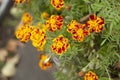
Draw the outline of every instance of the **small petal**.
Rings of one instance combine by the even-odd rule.
[[[58,36],[57,38],[53,39],[53,45],[51,46],[52,50],[57,54],[60,55],[67,50],[67,48],[71,45],[68,43],[68,39],[63,37],[63,35]]]
[[[24,25],[20,26],[16,31],[15,34],[18,39],[20,39],[20,41],[24,43],[24,42],[28,42],[30,38],[31,34],[31,32],[33,29],[33,27],[28,25]]]
[[[43,70],[45,70],[51,67],[52,65],[51,61],[49,61],[51,60],[47,58],[49,57],[45,54],[41,54],[40,56],[39,67]],[[46,61],[47,59],[47,63]]]
[[[16,4],[20,4],[25,2],[25,0],[15,0],[14,3]]]
[[[90,20],[86,22],[86,26],[87,26],[89,31],[92,32],[93,32],[93,31],[97,33],[102,31],[103,29],[104,23],[104,19],[100,17],[98,17],[94,14],[95,15],[90,15],[89,19]]]
[[[60,30],[62,28],[63,24],[63,17],[61,16],[56,15],[52,15],[46,22],[46,26],[49,30],[49,31],[53,32],[57,30],[57,29]]]
[[[89,72],[85,74],[84,79],[85,80],[98,80],[98,76],[94,73],[91,71],[89,71]]]
[[[30,13],[24,13],[22,18],[23,24],[30,24],[32,21],[32,15],[31,17]]]
[[[53,7],[57,10],[60,10],[64,5],[64,0],[51,0],[51,3]]]
[[[32,42],[32,45],[37,48],[37,49],[42,51],[44,46],[46,42],[46,38],[45,31],[44,29],[36,28],[35,27],[31,33],[31,37],[30,38]]]

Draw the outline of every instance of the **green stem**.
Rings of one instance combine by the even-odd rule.
[[[109,78],[109,80],[112,80],[108,70],[105,65],[104,66]]]
[[[85,73],[87,70],[88,69],[90,68],[88,68],[90,64],[94,61],[94,58],[82,69]]]
[[[89,15],[90,14],[92,13],[91,7],[91,4],[88,4]]]

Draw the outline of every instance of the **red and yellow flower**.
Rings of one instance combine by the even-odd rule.
[[[45,70],[51,67],[52,65],[52,63],[47,55],[43,54],[41,54],[40,57],[39,65],[42,70]]]
[[[31,17],[30,13],[24,13],[22,19],[23,24],[30,24],[32,21],[32,15]]]
[[[63,6],[64,8],[64,0],[51,0],[51,3],[53,7],[57,10],[60,10]]]
[[[63,35],[58,36],[57,38],[53,39],[53,43],[52,47],[51,47],[54,52],[59,55],[60,55],[67,50],[70,45],[68,42],[68,39],[66,37],[65,39]]]
[[[78,30],[79,26],[77,21],[76,20],[72,20],[70,24],[67,25],[68,27],[67,31],[72,34],[73,34]]]
[[[62,28],[63,24],[63,17],[58,15],[52,15],[46,22],[46,26],[49,30],[53,32],[58,29],[59,30]]]
[[[84,79],[85,80],[98,80],[98,76],[94,73],[91,71],[89,71],[89,72],[85,74]]]
[[[21,42],[28,42],[30,38],[31,34],[31,32],[33,29],[34,28],[28,25],[23,25],[21,26],[16,30],[15,34],[18,39],[20,39]]]
[[[15,4],[25,3],[24,2],[26,1],[24,0],[15,0],[15,2],[14,0]]]
[[[75,32],[77,33],[73,34],[73,39],[77,40],[79,42],[83,41],[85,37],[84,32],[85,31],[81,28],[80,28]]]
[[[81,24],[76,21],[77,20],[72,20],[70,24],[67,25],[68,27],[67,31],[72,34],[73,39],[77,40],[79,42],[83,41],[86,36],[90,34],[88,30],[85,28],[85,24]]]
[[[32,42],[32,45],[38,49],[39,50],[43,50],[43,48],[46,42],[46,38],[45,31],[44,29],[36,28],[35,27],[31,33],[31,37],[30,38]]]
[[[95,15],[90,15],[89,19],[90,20],[86,22],[86,26],[87,26],[89,31],[91,32],[94,31],[98,33],[99,32],[102,30],[103,30],[104,23],[104,19],[100,17],[99,17],[94,14]]]

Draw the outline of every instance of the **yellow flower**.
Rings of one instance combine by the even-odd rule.
[[[52,15],[46,22],[46,26],[49,30],[53,32],[58,29],[59,30],[62,28],[63,24],[63,17],[58,15]]]
[[[32,32],[31,33],[31,37],[30,38],[34,47],[35,47],[39,50],[43,50],[43,48],[46,42],[46,38],[45,31],[46,30],[38,28],[34,28]]]
[[[74,34],[79,28],[79,24],[76,20],[72,20],[70,24],[67,25],[68,27],[67,31],[72,34]],[[84,27],[84,26],[83,25],[83,27]]]
[[[28,25],[23,25],[21,26],[16,30],[15,34],[18,39],[20,39],[21,42],[28,42],[30,38],[31,34],[31,32],[33,29],[34,28]]]
[[[25,3],[24,2],[26,1],[24,0],[15,0],[15,4]]]
[[[73,34],[73,39],[77,40],[79,42],[83,41],[85,37],[84,32],[85,31],[81,28],[80,28],[75,32],[77,33]]]
[[[59,55],[60,55],[67,50],[67,48],[71,45],[68,43],[68,39],[66,37],[65,39],[63,35],[62,35],[58,36],[57,38],[53,39],[53,43],[52,47],[51,47],[53,51]]]
[[[24,13],[22,18],[23,24],[30,24],[32,21],[32,16],[28,13]]]
[[[64,0],[51,0],[51,3],[53,7],[57,10],[60,10],[64,5]]]
[[[98,80],[98,76],[94,73],[91,71],[89,71],[89,72],[85,74],[84,79],[85,80]]]
[[[90,34],[88,30],[85,28],[85,24],[81,24],[76,21],[77,20],[72,20],[70,24],[67,25],[68,27],[67,31],[72,34],[73,39],[77,40],[79,42],[83,41],[86,36]]]
[[[47,12],[43,12],[41,15],[42,18],[47,19],[49,18],[49,14]]]
[[[52,65],[51,61],[50,61],[48,56],[44,54],[41,54],[40,57],[39,65],[42,70],[46,70],[46,69],[51,67]]]
[[[94,31],[98,33],[99,32],[102,30],[103,30],[104,23],[104,19],[100,17],[98,17],[94,14],[95,15],[90,15],[89,19],[90,20],[86,22],[86,26],[87,26],[89,31],[91,32]]]

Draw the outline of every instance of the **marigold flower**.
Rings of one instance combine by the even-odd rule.
[[[98,17],[94,14],[95,15],[90,15],[89,19],[90,20],[86,22],[86,26],[87,26],[89,31],[91,32],[94,31],[98,33],[99,32],[102,30],[103,30],[104,23],[104,19],[100,17]]]
[[[81,28],[80,28],[75,32],[77,33],[73,34],[73,39],[77,40],[79,42],[83,41],[85,37],[84,32],[85,31]]]
[[[34,28],[28,25],[23,25],[21,26],[16,30],[15,34],[18,39],[20,39],[21,42],[28,42],[30,38],[31,34],[31,32],[33,29]]]
[[[46,70],[46,69],[51,67],[52,65],[51,61],[50,61],[48,56],[44,54],[41,54],[40,57],[39,65],[42,70]]]
[[[32,21],[32,16],[28,13],[24,13],[22,18],[23,24],[30,24]]]
[[[57,10],[60,10],[64,5],[64,0],[51,0],[51,3],[53,7]]]
[[[73,39],[77,40],[79,42],[83,41],[86,36],[90,34],[88,30],[85,28],[85,24],[81,24],[76,21],[77,20],[72,20],[70,24],[67,25],[68,27],[67,31],[72,34]]]
[[[58,15],[52,15],[46,22],[46,26],[49,30],[53,32],[58,29],[59,31],[62,27],[63,23],[63,17]]]
[[[15,4],[25,3],[24,2],[26,1],[24,0],[15,0]]]
[[[47,12],[43,12],[41,15],[42,18],[47,19],[49,18],[49,14]]]
[[[72,34],[76,32],[77,31],[79,27],[77,21],[76,20],[72,20],[70,24],[67,25],[68,27],[67,31]]]
[[[51,47],[53,51],[59,55],[60,55],[67,50],[67,48],[71,45],[68,43],[68,39],[63,37],[63,35],[58,36],[57,38],[53,39],[53,43],[52,47]]]
[[[84,79],[87,80],[98,80],[98,76],[94,73],[91,71],[89,71],[86,75],[85,73]]]
[[[34,28],[32,32],[31,33],[31,37],[30,38],[34,47],[35,47],[39,50],[43,50],[43,48],[46,42],[46,38],[45,31],[46,30],[38,28]]]

